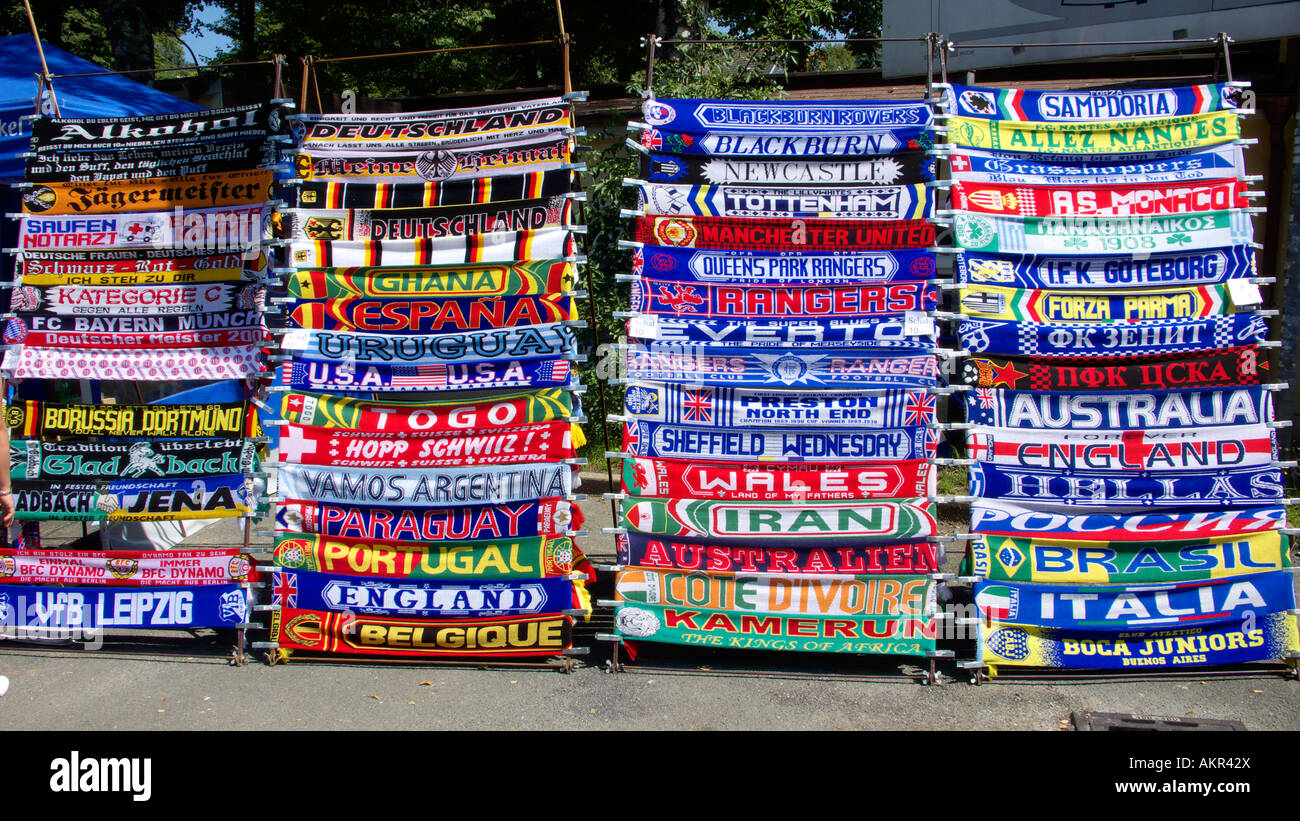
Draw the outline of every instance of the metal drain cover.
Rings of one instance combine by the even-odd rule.
[[[1071,713],[1071,717],[1075,731],[1246,731],[1242,721],[1188,717],[1176,717],[1084,711]]]

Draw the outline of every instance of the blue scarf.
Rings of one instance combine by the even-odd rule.
[[[1125,120],[1189,115],[1242,108],[1243,88],[1234,85],[1219,83],[1184,87],[1119,90],[1106,89],[1085,91],[1004,89],[951,84],[943,89],[944,104],[960,116],[1038,122],[1077,122]]]
[[[937,345],[937,329],[930,316],[918,312],[902,315],[838,319],[803,319],[762,321],[738,319],[690,319],[651,314],[635,315],[627,324],[628,338],[638,341],[683,344],[732,345],[766,349],[875,348],[899,351],[927,351]]]
[[[628,385],[624,400],[626,412],[640,420],[709,427],[773,428],[793,425],[877,429],[907,426],[924,426],[934,423],[937,397],[924,391],[885,390],[881,391],[786,391],[740,388],[702,388],[647,382]]]
[[[980,615],[1002,623],[1047,628],[1108,632],[1238,623],[1295,607],[1295,596],[1290,575],[1281,569],[1196,582],[1132,585],[1118,584],[1079,586],[980,581],[974,585],[975,600]]]
[[[886,131],[904,126],[923,127],[933,124],[933,109],[927,100],[894,102],[866,101],[825,102],[821,101],[767,101],[681,98],[646,100],[642,106],[645,123],[657,127],[671,125],[675,131],[694,134],[722,131],[758,134],[829,134]]]
[[[1268,331],[1264,316],[1246,312],[1230,315],[1211,316],[1207,318],[1083,324],[1045,323],[992,320],[966,320],[959,325],[962,348],[976,353],[1063,358],[1079,357],[1088,358],[1135,356],[1216,350],[1242,346],[1256,345],[1265,340]]]
[[[489,616],[560,612],[574,606],[573,583],[566,578],[555,578],[485,582],[367,579],[311,571],[299,570],[272,573],[272,588],[288,606],[300,609],[425,618],[459,617],[472,618]]]
[[[359,364],[351,362],[333,362],[297,358],[279,367],[278,386],[297,391],[326,391],[342,393],[384,393],[430,391],[493,390],[513,388],[569,387],[574,375],[570,360],[553,358],[539,361],[482,362],[475,364],[423,364],[413,365]]]
[[[374,364],[405,363],[409,364],[498,362],[549,359],[576,353],[576,332],[568,325],[552,324],[435,335],[394,335],[331,331],[297,330],[286,333],[281,345],[287,351],[301,351],[303,356],[333,361]]]
[[[1095,430],[1175,428],[1252,424],[1273,421],[1272,392],[1255,386],[1191,391],[1167,390],[1105,394],[987,389],[971,391],[964,396],[967,420],[979,424],[1013,428]]]
[[[949,166],[954,180],[1025,185],[1127,185],[1139,180],[1145,183],[1156,184],[1242,177],[1246,174],[1242,146],[1222,145],[1165,158],[1128,163],[1115,161],[1095,163],[1035,160],[1008,153],[967,148],[954,149],[948,156]]]
[[[685,185],[640,183],[639,202],[645,214],[759,218],[843,218],[877,220],[899,220],[933,216],[935,208],[934,189],[923,185],[776,188],[729,185]]]
[[[969,468],[971,495],[997,498],[1013,502],[1063,507],[1102,508],[1180,507],[1187,509],[1221,509],[1275,503],[1284,498],[1281,470],[1270,467],[1227,469],[1171,476],[1161,473],[1126,471],[1067,471],[1056,469],[1010,468],[986,463],[977,463]]]
[[[771,353],[725,346],[652,345],[630,346],[626,352],[626,373],[628,378],[710,385],[789,387],[882,388],[898,387],[911,388],[937,387],[939,383],[937,363],[934,356],[925,354],[889,357],[867,356],[855,350],[829,349],[807,354],[773,349]]]
[[[1130,256],[1089,256],[995,255],[967,252],[956,254],[956,277],[958,282],[1041,289],[1103,288],[1189,286],[1221,283],[1231,279],[1257,276],[1255,250],[1246,244],[1200,251],[1150,255],[1144,258]]]
[[[182,587],[47,587],[22,585],[0,585],[0,632],[40,637],[42,630],[96,630],[108,627],[167,629],[202,627],[232,627],[247,621],[248,609],[247,592],[237,584],[220,584]]]

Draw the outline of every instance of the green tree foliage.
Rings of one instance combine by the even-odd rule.
[[[200,0],[40,0],[32,5],[42,40],[107,68],[122,70],[178,65],[190,62],[178,37],[194,30],[196,13],[203,4]],[[0,5],[0,32],[7,34],[29,34],[31,30],[22,0],[4,0]],[[137,75],[136,80],[147,82],[149,77]]]

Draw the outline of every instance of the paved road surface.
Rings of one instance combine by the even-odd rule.
[[[988,729],[1059,730],[1072,712],[1082,710],[1241,720],[1251,730],[1300,730],[1300,683],[1275,676],[1080,683],[1002,682],[976,687],[957,679],[936,688],[916,683],[917,666],[860,659],[789,658],[771,654],[727,654],[654,647],[633,671],[612,675],[605,671],[606,646],[600,645],[569,674],[543,668],[460,668],[293,661],[272,667],[260,662],[237,668],[224,663],[224,646],[211,637],[169,643],[162,649],[194,655],[117,656],[26,648],[11,643],[0,649],[0,673],[11,679],[8,692],[0,700],[0,725],[8,729],[85,730],[285,729],[752,730]],[[598,560],[612,560],[612,538],[598,533],[611,523],[608,503],[599,499],[603,475],[583,486],[594,498],[584,505],[591,537],[582,546]],[[189,544],[239,544],[239,532],[225,523],[201,531]],[[759,677],[745,672],[757,668],[787,677]],[[66,526],[71,538],[80,526]]]

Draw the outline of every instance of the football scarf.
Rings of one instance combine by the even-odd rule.
[[[462,109],[435,110],[396,114],[304,114],[294,117],[293,129],[299,137],[298,149],[309,152],[327,150],[339,151],[452,149],[478,146],[504,140],[538,136],[571,128],[573,124],[570,104],[559,97]]]
[[[347,209],[328,209],[289,211],[284,214],[286,236],[295,241],[405,241],[423,239],[441,239],[499,232],[533,230],[568,225],[572,200],[566,197],[550,197],[498,203],[460,205],[423,208]]]
[[[180,114],[160,114],[131,117],[85,118],[58,118],[38,117],[32,124],[32,149],[39,154],[55,152],[82,152],[116,150],[136,151],[215,143],[245,139],[265,139],[283,133],[286,125],[281,105],[276,102],[207,110]]]
[[[1258,385],[1261,381],[1260,369],[1267,369],[1267,360],[1258,361],[1258,348],[1249,346],[1183,356],[1165,361],[1096,365],[1060,365],[1034,361],[1002,359],[978,356],[968,358],[962,367],[962,378],[970,385],[981,387],[999,387],[1038,391],[1199,389],[1213,387]]]
[[[637,533],[625,533],[617,536],[617,561],[624,566],[740,573],[844,574],[921,573],[937,572],[941,559],[942,547],[926,541],[878,545],[868,544],[834,548],[822,548],[799,545],[777,548],[761,545],[742,547],[689,540],[656,538]]]
[[[725,156],[755,158],[810,157],[821,159],[839,157],[853,157],[925,151],[933,147],[933,133],[926,127],[903,127],[886,130],[831,134],[748,134],[718,131],[696,134],[681,132],[670,128],[648,127],[641,131],[640,146],[648,152],[660,152],[688,156]],[[629,124],[630,129],[638,128],[637,124]]]
[[[424,265],[462,265],[474,263],[564,258],[573,254],[575,247],[572,231],[565,226],[538,230],[506,231],[430,239],[371,241],[330,241],[290,242],[288,256],[295,266],[308,268],[401,266]]]
[[[234,402],[203,404],[99,405],[62,404],[26,400],[6,405],[4,417],[14,436],[48,439],[55,437],[90,437],[109,436],[135,439],[193,437],[231,439],[254,435],[255,414],[250,414],[248,402]]]
[[[1220,283],[1232,279],[1258,276],[1254,249],[1244,244],[1193,252],[1152,254],[1140,259],[1133,256],[996,256],[967,252],[956,255],[956,277],[958,282],[1041,289],[1057,289],[1133,287],[1192,286]]]
[[[760,251],[694,250],[654,245],[646,245],[633,250],[632,273],[662,280],[720,282],[743,284],[800,284],[873,283],[934,279],[937,273],[934,252],[917,250],[905,251],[803,253],[768,253]]]
[[[223,518],[241,516],[250,512],[251,482],[242,473],[194,478],[118,481],[103,484],[87,482],[57,482],[22,480],[14,482],[15,517],[20,520],[151,521]]]
[[[39,312],[45,315],[80,316],[93,315],[134,316],[174,315],[200,313],[221,313],[237,308],[247,311],[259,308],[262,301],[262,289],[256,286],[219,283],[209,283],[201,285],[168,285],[125,287],[93,287],[62,285],[43,288],[28,285],[16,286],[11,293],[11,310],[18,312]]]
[[[937,344],[938,329],[932,318],[921,312],[906,312],[887,316],[843,319],[795,319],[791,320],[703,319],[679,318],[656,314],[641,314],[631,317],[626,324],[627,337],[634,341],[683,345],[700,344],[768,349],[873,348],[895,351],[930,352]]]
[[[513,504],[428,508],[419,507],[407,508],[381,506],[340,506],[308,501],[291,501],[278,506],[276,512],[276,530],[300,532],[367,540],[402,541],[473,541],[508,538],[569,535],[568,530],[581,526],[582,516],[575,503],[555,499]]]
[[[1141,471],[1100,471],[1018,468],[979,462],[969,468],[971,495],[994,497],[1013,502],[1058,507],[1092,507],[1120,509],[1150,507],[1178,507],[1191,510],[1225,508],[1278,503],[1285,496],[1280,469],[1265,467],[1230,468],[1175,475]]]
[[[749,160],[738,158],[705,158],[657,153],[643,154],[640,160],[640,178],[651,183],[676,183],[682,185],[746,185],[750,186],[827,185],[861,185],[916,186],[934,180],[934,156],[924,150],[889,155],[851,159],[771,160]]]
[[[388,393],[422,391],[489,390],[526,388],[569,387],[573,374],[571,363],[560,358],[535,361],[482,362],[474,364],[371,365],[348,362],[341,363],[297,359],[281,366],[277,382],[281,387],[299,391],[370,392]]]
[[[1058,186],[1081,185],[1127,185],[1137,179],[1149,184],[1164,184],[1228,178],[1243,178],[1246,174],[1242,146],[1223,145],[1143,162],[1102,162],[1040,161],[1023,158],[1016,155],[970,149],[954,149],[947,157],[952,179],[965,183],[1004,183],[1016,185],[1039,185]]]
[[[10,635],[39,635],[41,630],[97,630],[105,628],[170,629],[204,627],[233,627],[246,622],[248,613],[248,592],[236,584],[215,584],[195,587],[154,587],[146,589],[106,589],[102,587],[62,587],[55,589],[34,588],[15,585],[0,585],[0,631]]]
[[[1146,356],[1187,352],[1199,352],[1257,345],[1266,340],[1268,329],[1264,318],[1256,313],[1241,313],[1193,319],[1050,324],[1022,321],[966,320],[958,326],[963,348],[972,352],[1005,355],[1039,356],[1048,358]]]
[[[1169,117],[1239,109],[1243,104],[1243,88],[1231,84],[1218,83],[1183,87],[1126,90],[1048,91],[990,88],[952,84],[943,88],[944,104],[960,116],[1019,121],[1054,122],[1078,122]]]
[[[347,468],[334,465],[323,467],[284,463],[277,472],[280,493],[287,498],[311,500],[343,505],[349,504],[417,506],[459,506],[473,504],[501,504],[553,497],[568,497],[572,491],[573,468],[566,464],[539,464],[504,467],[473,467],[430,470]]]
[[[18,379],[87,379],[153,381],[220,380],[241,380],[265,372],[263,349],[259,345],[206,348],[179,348],[95,350],[82,348],[24,347],[13,364],[6,353],[5,367]]]
[[[97,251],[75,251],[53,252],[25,251],[21,253],[16,267],[23,284],[39,286],[66,285],[121,285],[162,284],[254,279],[264,276],[267,268],[266,255],[221,254],[202,256],[177,256],[175,251],[163,250],[137,254],[130,251],[101,252]]]
[[[675,459],[698,457],[706,460],[738,461],[831,462],[926,459],[935,455],[930,429],[921,427],[886,428],[873,431],[854,431],[816,432],[801,428],[773,428],[755,431],[740,429],[716,429],[674,425],[644,421],[631,421],[624,425],[623,449],[631,455]]]
[[[1137,430],[1051,430],[994,428],[979,426],[967,430],[967,452],[976,461],[1022,468],[1060,469],[1066,471],[1119,471],[1161,473],[1196,473],[1207,470],[1267,466],[1276,459],[1276,442],[1274,432],[1263,424],[1252,425]]]
[[[624,400],[625,412],[641,421],[712,427],[766,428],[796,425],[822,427],[852,427],[862,429],[876,429],[905,426],[928,426],[935,421],[936,396],[920,391],[885,390],[872,392],[856,391],[781,391],[738,388],[700,388],[652,383],[628,385]]]
[[[954,216],[955,242],[964,250],[1005,253],[1026,253],[1056,255],[1192,251],[1253,242],[1253,226],[1249,212],[1237,209],[1184,216],[1156,217],[1078,217],[1016,218],[958,213]]]
[[[934,471],[926,460],[909,460],[867,464],[816,463],[811,464],[761,463],[719,463],[672,459],[623,458],[623,490],[632,496],[766,502],[805,499],[814,501],[927,497],[933,495]]]
[[[513,616],[562,611],[574,606],[573,583],[566,579],[536,579],[525,581],[458,581],[447,582],[428,580],[405,581],[364,579],[300,570],[274,572],[272,576],[273,604],[285,603],[292,597],[299,608],[373,615],[389,615],[415,618]]]
[[[630,305],[631,311],[689,318],[719,318],[760,319],[776,317],[841,318],[876,316],[934,309],[939,294],[934,286],[923,283],[902,283],[847,285],[754,286],[717,283],[686,283],[640,278],[632,282]]]
[[[394,298],[347,298],[297,302],[286,314],[286,327],[332,331],[353,331],[377,334],[431,334],[540,325],[578,319],[574,297],[561,294],[544,294],[539,296],[410,299]]]
[[[428,183],[416,182],[383,183],[361,182],[324,182],[308,181],[289,187],[288,205],[303,210],[332,209],[414,209],[441,206],[550,198],[568,193],[572,188],[572,172],[568,170],[553,171]]]
[[[1109,394],[1028,391],[997,389],[967,393],[965,400],[967,420],[978,424],[1010,428],[1097,430],[1166,428],[1170,429],[1259,424],[1274,420],[1272,393],[1257,387],[1192,391],[1153,391],[1142,393],[1128,392]]]
[[[286,278],[285,285],[289,297],[302,300],[356,297],[475,297],[553,294],[571,290],[577,281],[574,264],[561,260],[536,260],[509,263],[465,266],[430,266],[408,267],[304,269],[295,271]]]
[[[922,620],[933,612],[934,582],[928,578],[842,574],[815,575],[726,573],[669,569],[631,568],[619,572],[615,580],[615,601],[677,607],[694,607],[738,613],[787,614],[829,616],[899,617]]]
[[[1288,538],[1273,531],[1237,536],[1217,536],[1206,539],[1146,542],[1126,542],[1054,540],[1049,537],[1021,538],[978,535],[971,543],[969,561],[963,567],[963,573],[977,575],[991,580],[1063,584],[1116,584],[1179,583],[1236,577],[1242,574],[1289,567]]]
[[[128,586],[189,585],[201,586],[250,581],[257,576],[250,557],[235,548],[179,549],[164,551],[118,551],[22,550],[0,549],[0,581],[7,583],[75,585],[99,584]]]
[[[628,498],[619,502],[619,525],[646,534],[711,539],[761,539],[765,541],[812,540],[839,542],[927,537],[937,533],[931,503],[919,498],[884,501],[793,501],[760,503],[659,498]]]
[[[561,614],[432,620],[310,611],[286,607],[273,614],[271,630],[283,658],[292,650],[377,656],[486,659],[555,656],[572,645],[572,619]]]
[[[727,185],[686,185],[639,183],[639,203],[644,213],[654,215],[687,215],[734,218],[815,218],[873,220],[904,220],[934,215],[934,190],[921,185],[900,186],[850,186],[782,188]]]
[[[228,331],[262,327],[262,312],[256,308],[245,310],[218,311],[202,313],[184,313],[173,315],[131,316],[120,316],[116,310],[112,313],[87,316],[76,315],[67,317],[57,315],[29,314],[13,320],[30,333],[42,332],[55,334],[64,333],[81,336],[96,334],[102,335],[106,342],[116,337],[126,342],[132,335],[155,334],[182,334],[203,331]],[[19,330],[13,327],[6,327],[5,332],[11,335]],[[255,296],[255,290],[247,293]]]
[[[1207,626],[1253,620],[1296,606],[1290,574],[1279,571],[1267,571],[1224,578],[1171,584],[1072,586],[979,581],[974,586],[975,602],[982,617],[1006,623],[1045,628],[1104,632],[1195,625]]]
[[[1245,536],[1286,527],[1286,513],[1283,507],[1256,507],[1222,511],[1186,512],[1139,512],[1082,514],[1038,509],[1000,500],[976,499],[971,503],[971,528],[974,533],[998,536],[1020,536],[1042,534],[1044,538],[1068,540],[1101,540],[1131,542],[1151,542],[1186,539],[1207,539],[1223,536]]]
[[[743,612],[680,608],[668,605],[621,603],[614,612],[615,632],[629,640],[746,649],[888,655],[923,655],[935,648],[936,622],[932,619],[897,617],[842,617],[759,615]]]
[[[951,189],[953,207],[958,210],[1002,216],[1035,217],[1111,216],[1161,216],[1222,211],[1249,206],[1246,181],[1235,179],[1216,179],[1178,184],[1158,185],[1147,182],[1126,185],[1050,186],[1035,186],[998,183],[954,182]]]
[[[254,443],[237,439],[165,440],[161,441],[139,440],[129,444],[60,441],[55,442],[32,439],[12,441],[10,449],[11,476],[16,479],[54,480],[66,477],[149,478],[196,476],[252,472],[258,468]]]
[[[571,159],[571,143],[568,137],[495,142],[472,148],[406,153],[383,151],[361,154],[352,150],[299,153],[293,158],[297,177],[306,180],[327,180],[380,184],[407,183],[423,181],[441,183],[468,179],[547,172],[564,168]]]
[[[1251,627],[1237,621],[1176,630],[1160,629],[1146,639],[1137,631],[1120,638],[1104,633],[1054,631],[1040,628],[1002,625],[996,622],[989,626],[979,624],[979,661],[993,669],[1002,666],[1028,666],[1054,668],[1143,670],[1234,664],[1273,659],[1295,651],[1298,643],[1296,615],[1273,613],[1254,619]]]
[[[565,420],[574,415],[576,408],[573,395],[565,391],[552,388],[535,391],[510,393],[483,398],[424,401],[379,401],[300,393],[287,393],[282,397],[281,418],[293,424],[323,428],[418,433],[433,431],[467,430]]]
[[[585,443],[580,427],[567,421],[510,427],[490,428],[487,432],[467,431],[416,434],[407,432],[386,434],[370,431],[327,430],[290,425],[281,428],[280,455],[282,461],[343,467],[396,468],[454,467],[469,464],[500,464],[557,461],[575,456],[574,450]]]
[[[520,361],[546,359],[576,353],[577,334],[570,325],[552,324],[433,335],[422,334],[406,335],[365,334],[342,331],[293,330],[284,335],[280,346],[287,351],[301,351],[303,356],[314,359],[377,364],[443,362],[470,363],[489,361]]]
[[[1034,155],[1040,158],[1059,157],[1083,161],[1113,161],[1117,158],[1146,159],[1228,143],[1240,138],[1238,115],[1234,110],[1137,120],[1099,120],[1082,123],[1017,122],[1004,120],[984,120],[955,116],[948,119],[948,141],[959,146]]]
[[[718,130],[754,133],[851,133],[887,130],[901,126],[927,126],[933,124],[933,110],[927,100],[900,102],[862,101],[829,102],[817,101],[770,101],[707,99],[648,99],[641,105],[645,123],[654,126],[672,125],[675,130],[695,134]]]
[[[826,349],[813,353],[775,352],[767,353],[726,346],[678,346],[653,344],[626,349],[625,372],[627,379],[688,383],[706,386],[826,387],[831,388],[922,388],[939,386],[938,366],[934,355],[866,356],[854,350]]]
[[[202,174],[174,177],[157,177],[116,181],[37,184],[22,192],[23,211],[27,214],[111,214],[123,212],[156,211],[174,207],[199,208],[252,205],[268,201],[271,197],[272,170],[267,169],[206,175]]]
[[[90,250],[177,249],[182,256],[198,253],[247,254],[259,249],[267,228],[268,214],[264,205],[190,209],[178,214],[170,211],[143,212],[124,216],[28,216],[20,221],[19,246],[24,251],[45,249]]]
[[[1042,323],[1075,323],[1187,319],[1230,313],[1236,310],[1226,286],[1215,285],[1186,288],[1124,289],[1121,294],[1102,291],[1069,291],[1013,288],[981,284],[960,288],[958,304],[963,315],[989,320],[1021,320]]]
[[[569,537],[535,537],[524,539],[428,543],[341,539],[311,534],[283,533],[277,535],[273,552],[275,564],[289,570],[319,571],[353,577],[464,580],[532,579],[569,575],[576,565],[585,564],[585,559]],[[280,604],[294,606],[286,600]]]
[[[821,219],[753,219],[705,217],[641,216],[634,219],[634,240],[641,243],[702,249],[755,250],[768,252],[869,251],[929,248],[935,241],[935,225],[923,220],[875,222],[859,220]]]
[[[28,316],[8,319],[4,323],[0,338],[7,344],[21,343],[37,347],[84,348],[194,348],[235,346],[266,343],[270,338],[269,332],[262,326],[228,328],[224,330],[167,331],[153,333],[100,332],[78,331],[66,332],[60,329],[63,325],[61,317]],[[53,330],[29,330],[24,318],[38,328],[52,328]],[[73,327],[91,323],[74,322]],[[225,314],[210,314],[206,316],[229,316]]]
[[[93,182],[202,174],[220,175],[271,165],[277,159],[274,145],[263,138],[255,137],[206,143],[183,143],[167,148],[137,150],[129,148],[84,152],[45,152],[27,159],[25,180],[38,183]]]

